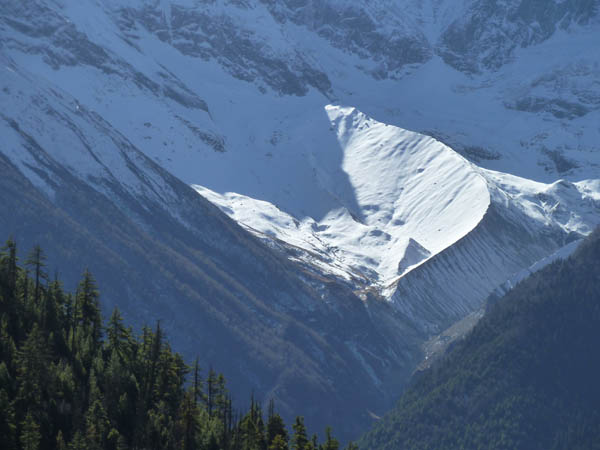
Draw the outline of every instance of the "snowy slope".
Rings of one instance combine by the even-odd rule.
[[[197,187],[199,192],[218,205],[237,221],[252,229],[330,259],[333,267],[347,273],[347,277],[355,276],[368,279],[370,283],[385,286],[415,265],[438,253],[463,237],[477,225],[485,213],[490,201],[485,181],[468,161],[444,145],[430,138],[374,121],[352,107],[327,106],[326,110],[331,126],[327,131],[335,136],[342,153],[341,171],[324,164],[322,155],[328,152],[322,148],[319,156],[313,154],[317,183],[338,202],[324,217],[303,217],[299,220],[269,204],[236,194],[219,195],[205,188]],[[346,192],[338,192],[344,181],[351,186]],[[305,130],[315,140],[314,130]],[[320,139],[322,146],[328,139]]]
[[[98,115],[88,110],[68,94],[59,92],[43,78],[23,70],[12,61],[0,56],[3,89],[0,101],[2,106],[1,123],[3,139],[3,152],[33,183],[50,197],[54,197],[56,182],[40,171],[40,165],[60,167],[95,187],[99,191],[110,195],[114,189],[122,189],[134,196],[141,197],[166,205],[176,201],[178,195],[167,185],[160,182],[156,166],[149,161],[122,136],[117,133]],[[51,154],[43,155],[43,148],[52,148]],[[24,152],[23,145],[29,150]]]

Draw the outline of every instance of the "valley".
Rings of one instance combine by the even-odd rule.
[[[490,294],[503,292],[559,254],[566,254],[600,223],[600,56],[595,49],[600,22],[595,2],[553,1],[546,9],[533,0],[498,3],[485,0],[372,1],[178,1],[7,0],[0,9],[0,199],[13,213],[0,216],[0,231],[26,248],[39,242],[71,289],[81,275],[66,268],[89,267],[105,290],[106,309],[118,305],[135,327],[161,320],[176,349],[190,359],[197,357],[222,369],[244,399],[254,389],[261,401],[277,400],[287,421],[293,411],[312,417],[310,427],[329,422],[344,441],[354,437],[391,406],[423,356],[422,344],[483,307]],[[326,411],[318,406],[323,398],[331,405]]]

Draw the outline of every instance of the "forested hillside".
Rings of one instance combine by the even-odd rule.
[[[362,449],[596,449],[600,448],[600,316],[600,230],[596,230],[570,259],[557,261],[519,284],[501,300],[495,304],[467,338],[457,344],[445,359],[420,375],[403,396],[396,408],[378,423],[359,443]]]
[[[172,350],[159,323],[152,328],[144,327],[139,337],[125,325],[117,308],[106,323],[101,318],[98,289],[92,275],[86,270],[75,294],[65,292],[60,281],[45,273],[45,257],[39,246],[33,249],[23,265],[19,265],[15,242],[10,239],[0,253],[0,448],[4,450],[69,449],[254,449],[258,450],[309,449],[336,450],[340,446],[328,427],[325,433],[326,439],[322,444],[308,434],[302,417],[297,417],[290,435],[282,419],[275,411],[272,402],[265,415],[260,404],[251,399],[247,412],[235,411],[223,377],[212,369],[202,371],[197,361],[193,368],[188,367],[181,356]]]

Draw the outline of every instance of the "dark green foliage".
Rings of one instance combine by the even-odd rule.
[[[326,440],[324,444],[323,445],[323,450],[338,450],[339,448],[339,443],[336,439],[332,437],[331,432],[331,428],[327,426],[326,431]]]
[[[570,259],[558,261],[519,284],[504,298],[495,304],[467,338],[457,344],[444,360],[420,375],[403,396],[397,407],[375,426],[359,443],[361,448],[380,449],[600,449],[600,313],[600,230],[596,230]]]
[[[39,426],[31,413],[28,413],[25,419],[22,424],[22,429],[20,438],[20,442],[23,450],[38,450],[40,444],[41,436]]]
[[[302,450],[306,449],[309,444],[309,441],[307,437],[306,428],[304,424],[304,417],[297,417],[293,427],[294,432],[292,442],[292,450]]]
[[[171,350],[159,322],[153,330],[145,326],[139,338],[124,324],[120,313],[116,308],[104,328],[102,323],[98,289],[92,276],[86,269],[75,295],[65,293],[59,280],[50,281],[44,270],[43,250],[36,246],[27,260],[26,268],[18,267],[16,245],[11,239],[0,252],[0,446],[4,450],[105,450],[147,449],[164,450],[287,450],[289,437],[284,422],[270,405],[266,424],[260,404],[252,400],[248,412],[242,415],[234,413],[224,377],[211,368],[204,383],[198,361],[191,371],[179,354]],[[330,442],[337,442],[328,434],[324,449],[338,450]],[[189,384],[185,378],[191,373]]]
[[[283,420],[280,415],[274,412],[274,406],[272,401],[269,405],[267,428],[267,442],[269,450],[287,450],[288,448],[289,437]]]

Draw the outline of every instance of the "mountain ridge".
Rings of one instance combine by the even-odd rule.
[[[600,217],[598,99],[594,92],[598,80],[595,14],[522,49],[508,38],[500,67],[466,74],[446,64],[436,49],[438,38],[461,13],[490,2],[470,0],[457,7],[447,1],[409,2],[387,14],[391,2],[340,2],[146,1],[138,3],[80,1],[8,0],[0,10],[0,91],[4,200],[17,213],[1,219],[3,233],[17,235],[25,245],[38,243],[55,255],[57,263],[74,257],[68,239],[87,250],[73,266],[91,266],[108,293],[129,292],[121,307],[140,324],[162,317],[174,343],[195,357],[194,342],[201,342],[210,360],[212,346],[225,345],[236,357],[219,364],[239,386],[256,387],[261,398],[274,397],[319,420],[330,422],[345,438],[370,421],[367,410],[380,415],[420,359],[421,343],[481,305],[489,292],[569,241],[589,233]],[[402,170],[402,147],[420,151],[402,180],[413,186],[411,202],[394,203],[402,196],[390,168]],[[434,180],[426,164],[431,151],[430,144],[464,169]],[[288,348],[310,367],[307,374],[282,362]],[[193,185],[231,216],[242,211],[241,228],[198,195]],[[435,224],[464,227],[443,245]],[[309,410],[323,397],[331,398],[332,409],[315,414]],[[410,223],[408,206],[433,210]],[[460,56],[478,62],[487,50],[483,48]],[[341,231],[329,241],[320,238],[333,224]],[[513,22],[489,21],[492,34]],[[377,222],[398,219],[393,233]],[[451,187],[471,189],[472,196],[460,197]],[[398,285],[377,285],[378,279],[392,280],[401,275]],[[305,235],[285,235],[297,222]],[[381,249],[394,240],[396,247],[380,259]],[[360,261],[356,264],[339,263],[344,253]],[[430,226],[432,233],[418,235],[418,224]],[[367,388],[344,382],[351,374]],[[402,219],[417,231],[401,233]],[[452,144],[447,149],[423,133]],[[444,191],[448,195],[437,203],[429,200]],[[28,201],[45,213],[35,217]],[[451,213],[451,219],[422,221]],[[570,1],[560,8],[576,8],[579,3]],[[279,350],[261,349],[262,340]],[[224,203],[247,203],[244,210]],[[453,191],[462,207],[452,207]],[[525,25],[516,20],[517,38]],[[481,209],[489,195],[492,209]],[[166,297],[167,285],[178,295]],[[297,245],[308,236],[312,245]]]

